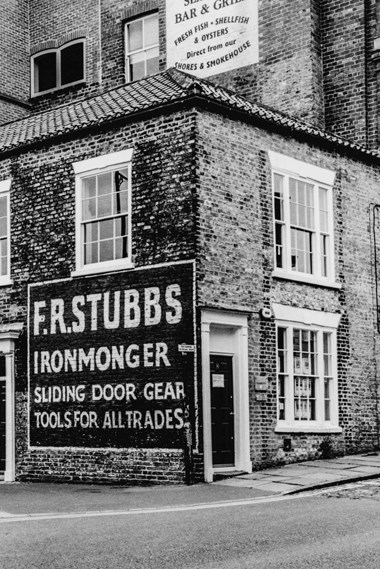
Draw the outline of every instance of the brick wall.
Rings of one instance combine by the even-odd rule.
[[[234,90],[252,100],[256,100],[319,126],[323,126],[324,116],[322,85],[322,71],[320,47],[320,16],[317,0],[299,0],[290,4],[281,0],[261,1],[259,3],[259,52],[260,62],[211,77],[216,83]],[[87,86],[67,88],[53,94],[35,98],[34,103],[36,111],[121,85],[125,83],[125,62],[124,25],[127,20],[158,9],[160,33],[160,70],[166,69],[166,38],[165,25],[166,19],[165,0],[130,0],[126,3],[119,0],[91,0],[84,14],[80,0],[68,5],[57,0],[52,3],[45,1],[31,3],[31,47],[32,53],[49,41],[62,42],[69,32],[81,33],[86,37],[87,55]],[[99,28],[99,13],[101,18],[101,34]]]
[[[204,113],[199,119],[198,165],[200,174],[199,206],[200,212],[199,248],[202,252],[198,262],[198,292],[200,306],[249,311],[249,370],[251,455],[254,467],[346,452],[357,452],[372,449],[378,445],[376,420],[377,412],[378,381],[376,359],[379,340],[374,324],[375,309],[373,303],[374,287],[372,231],[370,221],[372,203],[377,201],[380,171],[360,162],[333,154],[312,146],[257,129],[249,125]],[[258,313],[259,309],[274,303],[329,312],[341,312],[342,316],[338,332],[339,423],[344,433],[335,435],[311,434],[282,435],[273,433],[276,423],[276,356],[275,321],[263,320]],[[337,279],[342,285],[341,289],[331,289],[274,278],[272,206],[270,166],[267,154],[269,149],[337,172],[334,190],[335,254]],[[255,388],[255,377],[266,376],[270,382],[264,400],[259,400]],[[286,436],[292,438],[292,450],[284,453],[283,440]]]
[[[25,102],[29,96],[29,43],[28,20],[28,2],[25,0],[3,0],[0,6],[0,37],[1,71],[2,79],[0,83],[0,124],[14,120],[22,116],[25,112],[22,107],[10,104],[9,101],[2,100],[1,95],[10,96]]]
[[[323,75],[325,98],[326,120],[326,128],[333,132],[361,143],[365,144],[367,139],[366,124],[366,40],[365,35],[368,13],[365,0],[350,0],[343,5],[339,0],[323,0],[321,4],[322,22],[322,50],[324,66]]]
[[[0,323],[17,321],[27,323],[27,284],[69,277],[75,266],[75,182],[72,162],[129,148],[134,148],[132,176],[133,196],[132,200],[133,222],[133,258],[136,268],[154,264],[167,263],[194,258],[194,214],[192,182],[193,178],[194,122],[191,112],[162,116],[113,130],[96,132],[85,139],[76,139],[65,142],[48,144],[2,161],[0,165],[0,180],[12,176],[11,206],[12,216],[12,270],[13,286],[2,288],[0,292]],[[182,481],[184,477],[183,450],[125,449],[114,453],[106,451],[28,451],[26,442],[27,430],[27,355],[26,330],[17,342],[16,365],[16,387],[17,409],[16,428],[18,477],[29,479],[116,481]]]
[[[28,110],[25,106],[20,104],[17,102],[12,102],[7,98],[3,98],[0,93],[0,125],[10,122],[18,120],[29,114]]]
[[[259,15],[260,55],[259,98],[260,102],[320,127],[324,125],[324,112],[322,88],[321,82],[322,70],[320,47],[320,17],[318,3],[314,0],[297,0],[289,3],[283,0],[272,0],[269,2],[261,1]]]

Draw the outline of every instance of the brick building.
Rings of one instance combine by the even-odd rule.
[[[80,0],[7,0],[0,10],[3,80],[0,90],[0,467],[5,479],[121,482],[210,481],[220,472],[244,471],[297,460],[379,448],[378,297],[380,156],[377,149],[377,3],[352,0],[342,7],[338,1],[216,0],[201,2],[182,0],[88,0],[85,11]]]

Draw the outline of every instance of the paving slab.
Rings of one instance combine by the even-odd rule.
[[[249,488],[253,490],[286,494],[302,491],[307,491],[312,489],[368,479],[380,476],[380,454],[360,455],[352,455],[331,459],[305,461],[268,469],[257,472],[244,474],[214,483]]]

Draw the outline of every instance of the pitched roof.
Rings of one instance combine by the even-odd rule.
[[[136,113],[170,103],[184,101],[196,96],[250,116],[275,126],[284,127],[292,132],[327,141],[341,148],[350,149],[369,156],[379,158],[380,153],[343,139],[264,106],[252,102],[227,89],[172,68],[162,72],[109,91],[83,101],[74,102],[0,126],[0,153],[48,139],[59,135],[72,133],[89,127],[102,125],[117,119],[130,116]]]

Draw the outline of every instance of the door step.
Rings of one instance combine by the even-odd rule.
[[[245,471],[228,471],[222,472],[224,471],[217,471],[219,472],[214,472],[213,476],[213,480],[214,482],[226,479],[235,477],[240,476],[248,473]]]

